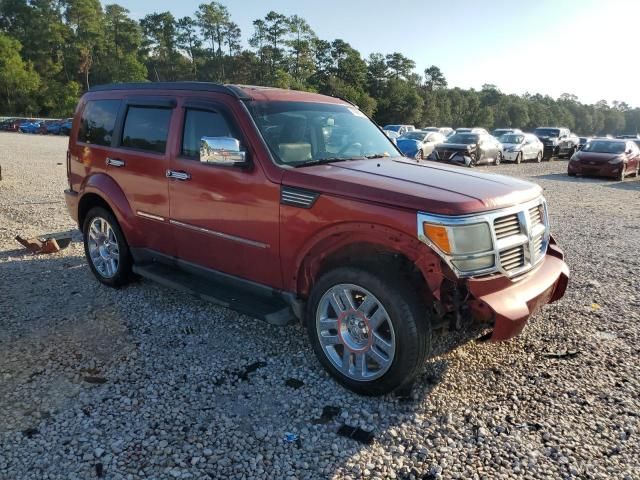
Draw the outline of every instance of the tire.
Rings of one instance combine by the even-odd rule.
[[[88,263],[95,277],[102,283],[108,286],[116,288],[128,284],[133,278],[132,267],[133,263],[127,242],[115,216],[109,211],[101,207],[94,207],[88,212],[83,225],[83,235],[85,255]]]
[[[497,166],[501,164],[502,156],[502,152],[498,151],[496,155],[496,157],[494,163]]]
[[[618,181],[624,182],[626,175],[626,165],[623,164],[622,168],[618,176]]]
[[[523,159],[523,153],[521,152],[519,152],[516,158],[515,163],[517,164],[521,164]]]
[[[568,174],[568,176],[572,177],[576,177],[576,173],[570,172],[566,173]]]
[[[424,158],[424,153],[421,148],[416,155],[415,159],[418,160],[423,160]]]
[[[410,386],[422,367],[431,349],[431,325],[427,315],[427,310],[411,283],[398,273],[389,269],[347,266],[337,268],[322,275],[313,287],[307,306],[306,323],[308,334],[315,353],[323,367],[342,385],[359,394],[371,396],[381,395]],[[371,321],[379,323],[372,328]]]
[[[538,153],[536,157],[536,161],[537,163],[541,163],[543,157],[543,153],[542,152],[538,152]]]

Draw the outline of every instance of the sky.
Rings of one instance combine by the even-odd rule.
[[[638,47],[640,40],[640,0],[518,0],[509,2],[490,0],[450,0],[446,1],[406,0],[399,2],[375,0],[354,1],[344,0],[220,0],[228,9],[232,18],[241,28],[245,45],[253,32],[252,20],[264,17],[270,9],[286,15],[297,14],[305,18],[319,37],[326,40],[340,38],[348,42],[366,58],[372,52],[388,53],[399,52],[416,61],[416,71],[421,74],[429,65],[437,65],[442,70],[451,86],[479,89],[483,84],[494,84],[504,93],[541,93],[556,97],[566,92],[577,95],[584,103],[594,103],[601,99],[624,101],[635,107],[640,107]],[[153,11],[169,11],[176,17],[192,15],[205,0],[113,0],[102,3],[118,3],[129,9],[133,17],[140,18]]]

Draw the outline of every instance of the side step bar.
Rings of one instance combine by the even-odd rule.
[[[290,306],[281,298],[274,296],[265,296],[199,275],[186,272],[180,269],[157,262],[152,262],[143,264],[134,264],[133,269],[134,273],[168,287],[192,294],[200,298],[216,304],[265,321],[271,325],[282,326],[295,322],[296,318]]]

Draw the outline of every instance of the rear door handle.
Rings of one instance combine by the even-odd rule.
[[[166,173],[166,177],[169,178],[184,181],[190,180],[191,179],[191,175],[187,172],[183,171],[167,170]]]
[[[120,167],[124,167],[125,165],[125,161],[108,157],[106,159],[106,164],[109,166]]]

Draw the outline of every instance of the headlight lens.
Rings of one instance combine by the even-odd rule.
[[[492,250],[491,232],[488,224],[484,222],[475,224],[454,226],[437,225],[423,222],[423,233],[428,238],[441,250],[448,255],[468,255],[482,252]]]
[[[495,262],[493,254],[488,255],[470,259],[466,259],[452,260],[452,262],[458,270],[464,272],[468,272],[482,270],[493,267]]]

